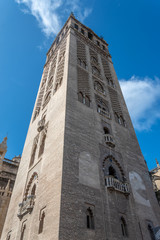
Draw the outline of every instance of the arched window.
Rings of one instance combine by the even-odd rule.
[[[125,219],[122,217],[121,218],[120,222],[121,226],[122,236],[127,237],[128,235],[127,231],[127,227]]]
[[[82,91],[81,93],[80,91],[78,94],[78,101],[79,101],[89,107],[90,107],[90,99],[87,95],[83,95]]]
[[[87,226],[88,229],[94,229],[94,218],[92,210],[91,211],[90,206],[87,210],[86,214]]]
[[[58,83],[56,83],[54,88],[54,92],[56,92],[58,88]]]
[[[117,178],[117,175],[115,170],[111,165],[108,170],[109,174],[110,175],[114,177],[115,178]]]
[[[102,108],[99,104],[97,107],[97,112],[100,113],[101,113],[101,110]]]
[[[52,85],[53,81],[53,77],[52,75],[49,81],[48,80],[47,91]]]
[[[90,107],[90,100],[88,96],[85,96],[85,105],[89,107]]]
[[[100,75],[100,71],[98,70],[99,69],[94,66],[92,66],[92,73],[96,75]]]
[[[36,190],[36,184],[34,184],[31,191],[31,195],[34,196],[35,196]]]
[[[46,135],[47,134],[43,134],[40,146],[39,153],[39,157],[43,154],[45,145]]]
[[[85,61],[82,61],[79,57],[77,61],[79,65],[85,69],[87,69],[87,65]]]
[[[126,124],[124,119],[121,115],[119,118],[119,123],[124,126],[126,126]]]
[[[119,117],[117,113],[113,114],[115,115],[115,119],[117,123],[119,121]]]
[[[87,66],[87,65],[85,61],[83,61],[82,64],[83,68],[85,68],[86,70]]]
[[[103,87],[99,82],[95,81],[94,85],[94,89],[104,94],[105,92]]]
[[[11,234],[8,234],[6,240],[10,240],[11,236]]]
[[[44,98],[44,101],[43,108],[46,106],[49,101],[51,97],[51,91],[50,91],[48,92],[47,92]]]
[[[31,156],[30,163],[29,167],[30,167],[34,164],[35,156],[37,148],[37,144],[35,144],[33,148],[32,155]]]
[[[79,92],[78,95],[78,99],[82,104],[83,102],[83,96],[82,92]]]
[[[45,212],[44,211],[41,213],[40,222],[39,220],[39,225],[38,234],[41,234],[43,232],[44,220],[45,216]]]
[[[110,133],[108,128],[104,127],[103,130],[104,130],[104,134],[109,134]]]
[[[148,228],[151,240],[155,240],[155,236],[153,228],[150,223],[149,225],[148,223]]]
[[[22,227],[21,232],[20,240],[23,240],[24,236],[24,233],[26,228],[26,224],[25,223]]]
[[[59,81],[59,86],[61,86],[62,82],[62,78],[60,78]]]
[[[82,62],[80,58],[78,58],[78,63],[81,67],[82,63]]]
[[[29,196],[31,199],[31,196],[35,196],[36,194],[36,190],[38,183],[38,174],[35,172],[34,172],[31,177],[27,185],[26,190],[24,196],[24,200],[26,200]],[[34,200],[34,197],[33,198]]]
[[[93,63],[98,63],[98,61],[96,57],[92,56],[91,59],[91,61],[95,62]]]

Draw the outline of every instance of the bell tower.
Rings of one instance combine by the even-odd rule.
[[[122,239],[139,240],[149,240],[156,236],[155,228],[159,225],[160,218],[159,207],[153,191],[151,180],[133,128],[132,124],[119,84],[113,65],[112,59],[108,49],[108,45],[105,40],[99,37],[90,29],[82,24],[71,14],[64,26],[55,39],[48,52],[36,101],[24,147],[22,158],[1,240],[9,239],[20,240],[32,239],[61,240],[118,240]]]

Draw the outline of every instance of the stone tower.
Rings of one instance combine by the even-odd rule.
[[[7,137],[5,137],[0,145],[0,238],[1,236],[1,235],[7,212],[10,200],[12,193],[13,188],[17,173],[20,160],[21,157],[19,156],[13,158],[12,160],[5,158],[5,155],[7,151]]]
[[[122,239],[139,240],[147,240],[154,239],[154,230],[159,224],[160,217],[158,204],[154,194],[152,184],[127,110],[113,66],[107,43],[90,29],[79,22],[71,15],[62,29],[59,33],[48,52],[37,97],[23,151],[22,158],[13,194],[11,200],[1,240],[36,240],[40,239],[51,240],[118,240]]]

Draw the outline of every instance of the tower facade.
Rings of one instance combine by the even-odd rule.
[[[41,239],[50,240],[118,240],[123,239],[138,240],[142,239],[148,240],[156,238],[154,230],[159,224],[160,217],[159,209],[147,168],[138,143],[118,81],[108,49],[108,44],[91,30],[78,21],[71,15],[51,46],[48,52],[36,101],[24,147],[22,158],[13,194],[11,200],[1,240],[9,239],[24,240],[28,239],[33,240]]]

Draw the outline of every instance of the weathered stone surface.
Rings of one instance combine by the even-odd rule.
[[[53,240],[82,240],[86,239],[93,240],[117,240],[127,238],[131,240],[150,239],[150,233],[147,226],[158,226],[160,219],[159,208],[152,188],[152,184],[127,110],[108,50],[107,44],[90,30],[80,23],[71,15],[59,36],[59,44],[57,38],[49,50],[36,103],[26,139],[21,163],[2,236],[2,240],[6,239],[7,234],[12,234],[10,239],[18,240],[24,231],[24,239],[34,240],[38,239]],[[19,205],[34,185],[33,176],[35,172],[38,176],[38,183],[36,183],[36,197],[34,207],[31,213],[24,215],[21,222],[17,216]],[[37,135],[37,123],[44,117],[47,124],[45,145],[43,154],[39,158],[38,149],[40,148],[43,130],[39,132],[37,150],[34,157],[34,163],[29,167],[35,139]],[[51,73],[54,80],[48,100],[45,96]],[[94,227],[89,229],[87,214],[88,208],[92,213],[94,221]],[[114,140],[114,146],[106,144],[106,128]],[[112,188],[106,184],[105,179],[110,176],[116,179]],[[40,221],[43,212],[45,215],[42,233],[38,234]],[[104,92],[94,88],[95,78],[103,86]],[[63,78],[58,85],[54,85],[59,77],[63,74]],[[129,189],[126,195],[126,190],[119,188],[127,185]],[[55,66],[53,75],[52,66],[54,61]],[[78,95],[80,90],[82,94]],[[116,111],[118,115],[114,116]],[[123,226],[125,230],[121,231]],[[79,40],[82,44],[77,43]]]

